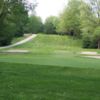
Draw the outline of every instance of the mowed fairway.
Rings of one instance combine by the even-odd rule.
[[[86,58],[81,56],[80,53],[82,51],[88,51],[81,48],[81,41],[79,40],[74,39],[70,37],[65,36],[47,35],[43,35],[39,34],[35,39],[29,42],[11,49],[18,49],[29,50],[30,52],[31,53],[23,54],[18,54],[12,53],[8,54],[6,53],[2,54],[1,52],[0,57],[0,100],[100,100],[100,60],[98,59]],[[91,51],[95,51],[99,52],[99,50],[88,50]]]

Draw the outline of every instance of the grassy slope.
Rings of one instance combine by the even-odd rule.
[[[27,49],[31,51],[31,53],[27,54],[0,54],[0,100],[52,100],[100,100],[100,95],[99,97],[100,91],[100,62],[99,60],[81,57],[81,56],[77,53],[84,50],[81,47],[81,41],[79,40],[72,40],[71,38],[63,36],[62,37],[49,35],[50,36],[42,35],[38,35],[38,37],[31,41],[21,46],[12,49]],[[2,63],[5,62],[7,63]]]

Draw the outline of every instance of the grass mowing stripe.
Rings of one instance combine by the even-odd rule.
[[[0,63],[0,100],[6,100],[7,97],[7,100],[28,100],[31,96],[31,100],[67,100],[65,99],[74,100],[99,100],[100,86],[100,70],[94,69],[96,70],[91,69],[79,68],[61,67],[49,66],[38,65],[26,64]]]
[[[73,56],[69,56],[65,58],[63,57],[55,57],[51,55],[47,55],[43,56],[39,55],[35,56],[37,55],[33,56],[35,55],[32,56],[32,54],[30,58],[30,56],[25,56],[25,55],[21,57],[20,55],[15,57],[16,56],[12,56],[11,55],[4,57],[1,59],[0,58],[0,62],[4,62],[17,63],[21,63],[32,64],[43,65],[62,66],[63,68],[63,66],[67,67],[65,66],[74,67],[78,68],[76,67],[83,68],[89,68],[100,69],[100,61],[96,59],[92,59],[79,57]]]

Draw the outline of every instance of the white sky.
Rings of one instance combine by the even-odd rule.
[[[68,0],[36,0],[36,1],[38,4],[35,10],[36,10],[36,14],[42,18],[43,20],[44,21],[47,17],[53,15],[51,16],[56,16],[62,11],[64,7],[67,3]],[[33,1],[31,0],[27,0],[31,2]]]

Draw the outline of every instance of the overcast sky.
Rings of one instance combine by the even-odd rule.
[[[43,20],[44,21],[47,17],[52,15],[57,16],[62,10],[67,3],[67,0],[36,0],[38,4],[37,8],[36,6],[36,11],[37,15],[41,17]],[[32,2],[32,0],[28,0],[31,2]]]

